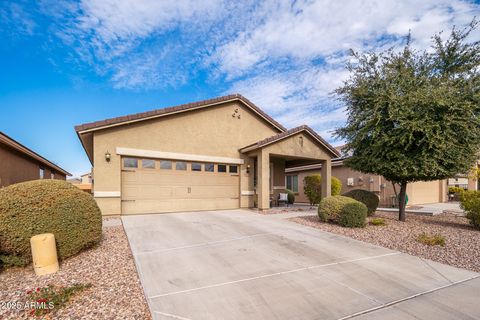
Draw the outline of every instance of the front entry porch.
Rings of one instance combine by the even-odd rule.
[[[330,196],[331,192],[331,159],[339,156],[338,152],[331,146],[318,136],[313,130],[306,126],[302,126],[270,138],[264,140],[239,150],[244,154],[250,158],[254,164],[254,178],[253,185],[255,192],[255,206],[261,210],[266,210],[270,208],[272,201],[278,199],[279,193],[285,192],[286,188],[285,169],[296,166],[322,163],[321,173],[322,177],[322,197]]]

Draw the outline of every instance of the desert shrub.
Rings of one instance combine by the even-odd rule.
[[[341,193],[342,185],[341,181],[337,178],[332,176],[331,179],[331,195],[333,196],[340,195]]]
[[[288,195],[288,204],[294,204],[295,200],[295,196],[294,192],[288,189],[286,189],[286,191]]]
[[[321,179],[322,179],[320,174],[312,174],[304,178],[304,192],[308,199],[309,199],[310,205],[314,205],[319,204],[322,198],[321,195]],[[331,196],[340,195],[342,186],[341,182],[338,178],[331,176]]]
[[[36,180],[13,185],[0,189],[0,239],[1,257],[5,264],[28,264],[31,260],[30,238],[35,235],[45,233],[54,233],[56,241],[57,252],[60,259],[64,259],[94,245],[100,241],[102,232],[102,219],[100,211],[93,197],[65,181],[57,180]]]
[[[371,220],[370,223],[371,224],[375,226],[381,226],[386,225],[385,220],[386,219],[380,218],[375,218]]]
[[[418,236],[416,240],[418,242],[431,246],[436,245],[445,246],[445,237],[441,235],[438,234],[434,235],[430,235],[424,232]]]
[[[461,201],[460,205],[463,210],[465,210],[466,216],[470,221],[473,226],[480,229],[480,191],[464,191],[461,196]]]
[[[356,201],[354,202],[345,204],[342,209],[337,219],[338,224],[344,227],[354,228],[359,227],[365,227],[366,223],[367,212],[368,210],[365,204],[360,202]]]
[[[325,222],[331,220],[336,221],[339,215],[345,204],[357,202],[357,201],[351,198],[342,196],[331,196],[325,198],[321,200],[319,205],[318,210],[319,219]]]
[[[448,187],[448,192],[451,194],[460,194],[464,192],[466,190],[460,187]]]
[[[315,174],[307,176],[304,179],[304,192],[307,198],[309,199],[310,205],[314,205],[320,203],[321,199],[321,178],[320,174]]]
[[[371,215],[375,212],[378,207],[379,203],[379,199],[377,195],[372,192],[366,190],[358,189],[354,189],[344,194],[344,196],[346,196],[354,199],[361,202],[366,205],[368,210],[367,214],[370,216]]]

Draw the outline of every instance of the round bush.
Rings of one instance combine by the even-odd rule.
[[[92,196],[65,181],[57,180],[38,180],[16,184],[0,189],[0,257],[6,264],[10,261],[15,260],[17,265],[26,265],[31,262],[30,238],[35,235],[45,233],[51,233],[55,235],[58,257],[64,259],[98,243],[101,239],[102,231],[102,218],[100,210]]]
[[[340,195],[341,193],[342,185],[341,181],[337,178],[332,176],[331,179],[331,195],[333,196]]]
[[[357,202],[357,201],[349,197],[341,196],[331,196],[329,197],[323,198],[320,202],[318,209],[318,213],[320,220],[325,222],[331,220],[335,221],[338,217],[342,209],[346,204],[350,203]]]
[[[288,204],[294,204],[295,200],[295,196],[294,192],[288,189],[286,189],[286,191],[288,195]]]
[[[340,213],[338,217],[338,222],[341,226],[353,228],[358,227],[365,227],[366,223],[367,212],[367,208],[365,204],[360,202],[356,201],[354,202],[345,204]]]
[[[376,210],[377,209],[379,204],[379,200],[378,196],[374,193],[366,190],[358,189],[354,189],[344,194],[344,196],[352,198],[366,205],[368,210],[367,213],[368,216],[372,215]]]

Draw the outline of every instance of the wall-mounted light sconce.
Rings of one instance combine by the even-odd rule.
[[[246,173],[249,174],[250,172],[250,170],[251,166],[249,165],[247,165],[246,169]]]
[[[107,151],[105,154],[105,160],[108,162],[110,162],[111,158],[111,154]]]

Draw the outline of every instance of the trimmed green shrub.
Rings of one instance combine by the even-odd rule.
[[[366,223],[367,212],[368,210],[366,205],[360,202],[356,201],[354,202],[345,204],[342,209],[337,219],[338,224],[344,227],[354,228],[359,227],[365,227]]]
[[[45,233],[51,233],[55,235],[58,257],[64,259],[96,244],[101,240],[102,230],[102,218],[100,210],[92,196],[82,191],[68,182],[59,180],[36,180],[13,185],[0,189],[0,256],[5,264],[21,264],[25,265],[31,262],[30,238],[35,235]]]
[[[322,198],[321,195],[321,179],[322,179],[320,174],[312,174],[304,178],[304,192],[307,198],[309,199],[310,205],[314,205],[319,204]],[[337,178],[332,176],[331,179],[331,195],[333,196],[340,195],[342,187],[341,181]]]
[[[461,200],[460,207],[465,210],[466,216],[470,221],[470,223],[476,228],[480,229],[480,191],[464,191],[461,196]]]
[[[295,200],[295,196],[294,192],[288,189],[286,189],[286,191],[288,195],[288,204],[294,204]]]
[[[337,178],[333,176],[331,178],[331,195],[333,196],[340,195],[341,193],[342,188],[342,184],[340,180]]]
[[[319,174],[314,174],[312,175],[306,176],[304,179],[304,192],[307,198],[309,199],[310,205],[315,205],[321,202],[321,175]]]
[[[368,210],[367,212],[368,216],[372,215],[376,210],[377,209],[379,204],[379,200],[378,196],[374,193],[366,190],[358,189],[354,189],[342,195],[344,196],[352,198],[366,205]]]
[[[349,197],[341,196],[331,196],[325,198],[321,200],[319,205],[318,210],[319,219],[325,222],[331,220],[336,221],[340,213],[344,206],[348,203],[353,203],[357,201]]]

